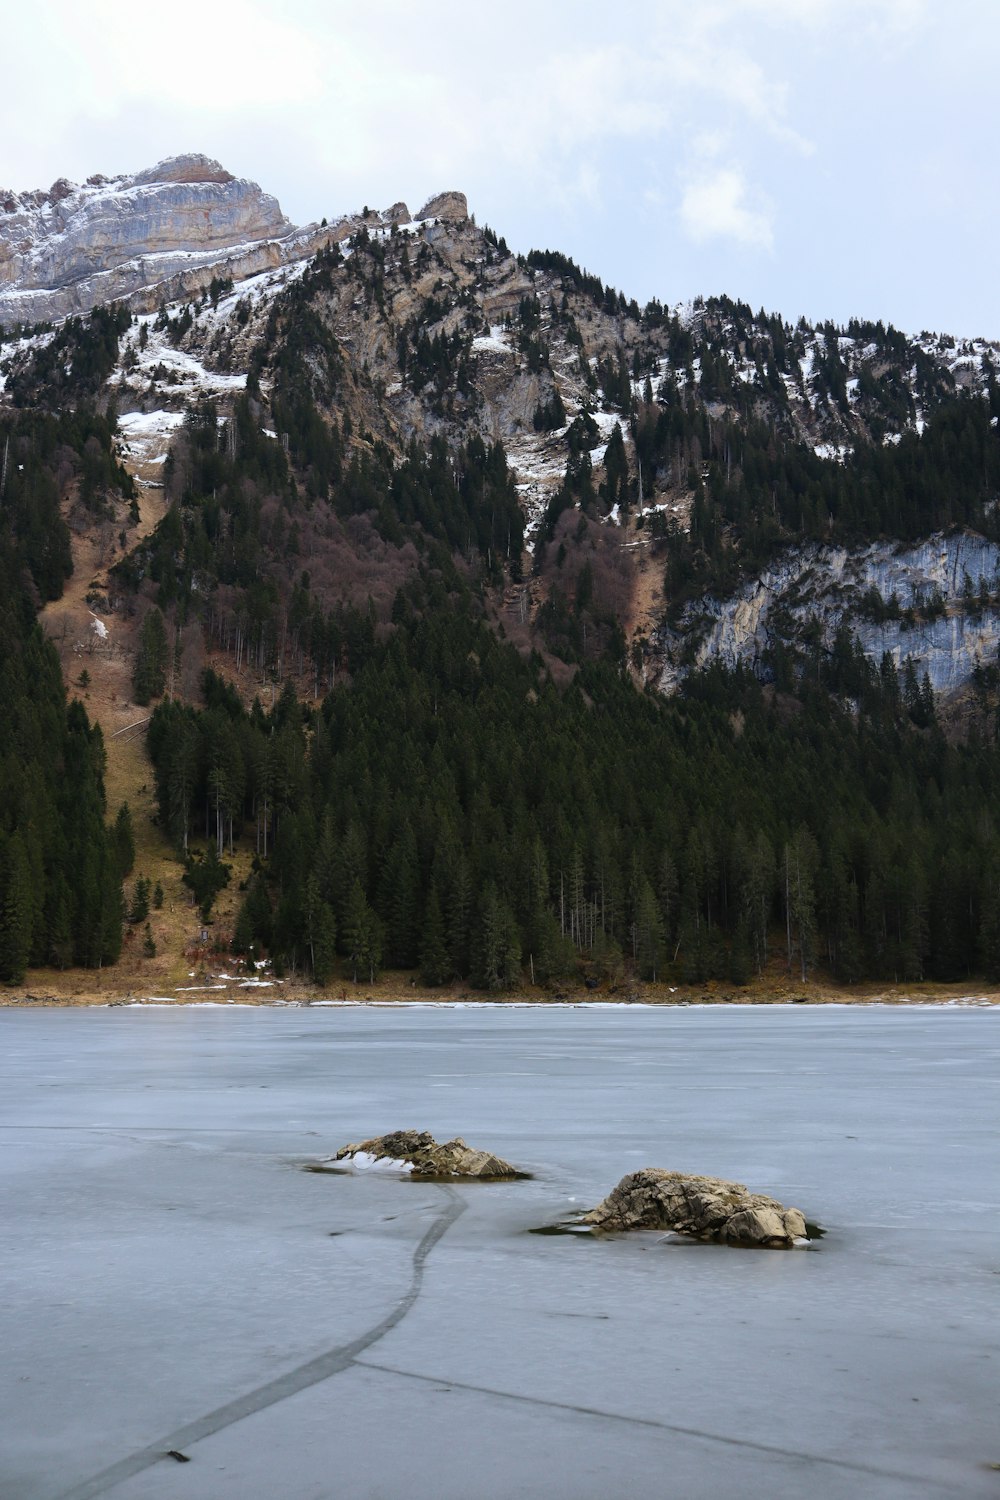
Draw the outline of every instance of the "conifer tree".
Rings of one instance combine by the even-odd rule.
[[[809,967],[813,959],[816,922],[814,875],[818,860],[818,849],[807,828],[801,826],[785,845],[782,874],[786,916],[788,969],[791,973],[793,953],[793,939],[798,952],[802,981],[806,980]]]
[[[494,882],[488,879],[480,896],[475,953],[474,980],[479,987],[489,990],[509,988],[516,982],[520,972],[520,941],[513,915],[508,906],[499,896]]]
[[[320,900],[313,921],[312,943],[313,955],[313,976],[318,985],[326,985],[333,976],[336,960],[336,923],[332,909],[326,901]]]
[[[348,898],[342,929],[342,942],[354,983],[358,983],[358,974],[368,973],[369,982],[374,982],[382,959],[382,934],[379,919],[366,900],[360,881],[355,879]]]
[[[32,943],[30,869],[20,832],[13,832],[0,847],[0,979],[16,983],[24,979]]]
[[[148,705],[151,698],[160,696],[166,688],[166,669],[169,657],[169,649],[163,616],[160,610],[155,607],[148,611],[141,628],[140,637],[133,673],[133,695],[136,703],[142,706]]]
[[[119,808],[111,835],[114,859],[120,879],[124,879],[132,870],[135,859],[135,844],[132,820],[129,806],[126,801]]]
[[[451,968],[446,938],[445,926],[436,886],[431,884],[424,915],[423,929],[420,947],[420,973],[423,984],[434,987],[444,984],[450,978]]]
[[[638,889],[634,918],[636,930],[635,947],[637,968],[642,978],[656,981],[662,961],[663,927],[660,911],[648,879],[643,878]]]

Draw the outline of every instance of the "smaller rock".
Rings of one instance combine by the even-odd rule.
[[[471,1148],[460,1138],[438,1144],[430,1133],[402,1130],[344,1146],[336,1154],[334,1160],[370,1165],[391,1165],[410,1173],[414,1178],[439,1178],[512,1179],[527,1176],[510,1164],[491,1153]]]
[[[766,1195],[753,1193],[742,1184],[709,1177],[684,1174],[657,1168],[648,1168],[626,1175],[604,1201],[581,1220],[598,1231],[621,1231],[639,1229],[671,1230],[714,1242],[766,1248],[789,1248],[807,1235],[803,1214],[796,1208],[787,1208]]]

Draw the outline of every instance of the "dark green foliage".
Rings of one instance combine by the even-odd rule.
[[[247,398],[237,401],[230,433],[220,436],[213,408],[196,407],[174,447],[167,485],[173,504],[153,534],[113,571],[116,585],[132,591],[147,577],[158,585],[158,605],[175,610],[178,622],[199,614],[221,645],[233,651],[238,665],[248,660],[261,670],[291,650],[329,683],[343,670],[356,671],[373,645],[376,621],[371,609],[343,597],[331,607],[310,586],[308,572],[290,587],[288,561],[298,524],[320,527],[320,535],[375,532],[394,548],[409,548],[408,570],[416,572],[418,551],[424,555],[423,570],[436,572],[451,590],[463,588],[452,555],[478,560],[487,578],[498,583],[506,569],[517,576],[523,550],[524,521],[502,443],[487,444],[476,435],[454,451],[439,437],[424,450],[415,443],[398,464],[382,443],[361,451],[320,486],[335,517],[318,518],[309,485],[322,466],[317,454],[301,457],[304,497],[293,480],[281,445],[263,435]],[[156,696],[142,675],[138,690]]]
[[[430,986],[443,985],[451,976],[452,968],[448,952],[446,929],[436,886],[431,884],[424,912],[423,931],[420,943],[420,974],[422,982]]]
[[[330,905],[322,900],[318,900],[308,908],[308,918],[311,966],[316,983],[323,986],[333,977],[336,958],[336,922]]]
[[[843,464],[820,460],[806,444],[786,438],[772,423],[757,419],[709,421],[702,406],[681,402],[675,391],[656,413],[645,411],[637,426],[636,449],[645,474],[679,482],[686,472],[695,492],[689,533],[673,533],[667,543],[666,587],[675,614],[693,596],[706,590],[725,593],[787,546],[807,540],[859,545],[879,536],[914,541],[939,530],[968,525],[990,538],[998,537],[996,502],[1000,489],[1000,429],[992,425],[993,404],[973,395],[941,400],[921,436],[911,430],[889,446],[861,441]],[[899,605],[872,592],[864,599],[864,612],[878,619],[893,618]],[[926,601],[920,618],[932,618],[944,605],[932,597]]]
[[[514,986],[520,976],[520,937],[512,909],[499,895],[493,880],[487,880],[480,897],[472,974],[474,982],[481,988],[488,990],[508,989]]]
[[[15,831],[0,842],[0,978],[14,982],[23,980],[31,953],[35,913],[32,872],[21,835]]]
[[[613,316],[626,315],[638,322],[639,310],[635,301],[627,302],[623,294],[617,292],[609,286],[605,287],[598,277],[589,274],[560,252],[531,250],[525,258],[527,266],[556,274],[560,277],[564,288],[572,288],[586,296],[598,307]]]
[[[216,895],[230,883],[231,867],[220,860],[214,847],[210,845],[204,853],[197,852],[188,855],[185,864],[185,873],[182,879],[192,892],[204,921],[208,920]]]
[[[119,808],[111,833],[112,850],[118,877],[122,880],[131,873],[135,859],[135,847],[133,827],[130,809],[128,803],[123,803]]]
[[[131,316],[123,305],[113,304],[107,307],[97,307],[85,318],[73,317],[66,320],[48,343],[32,348],[15,365],[8,379],[7,390],[14,404],[20,407],[35,404],[57,411],[92,399],[117,363],[119,339],[131,324]]]
[[[166,672],[169,655],[169,648],[164,620],[161,611],[154,607],[147,614],[143,622],[133,670],[133,698],[138,705],[146,706],[151,698],[161,696],[166,686]]]
[[[106,827],[103,783],[104,751],[100,730],[90,725],[81,703],[67,705],[57,655],[35,624],[33,584],[39,581],[35,531],[21,524],[20,499],[16,509],[0,509],[0,886],[0,979],[17,982],[28,965],[97,966],[114,960],[120,951],[122,918],[121,881],[124,865],[131,857],[128,822],[120,816],[114,835]],[[6,428],[15,452],[29,431],[38,442],[35,457],[25,463],[33,478],[20,493],[26,505],[32,505],[30,483],[44,475],[53,452],[47,442],[70,431],[73,424],[43,421]],[[53,596],[60,591],[62,574],[58,568],[48,577]],[[46,521],[59,536],[59,518],[50,514]],[[8,469],[8,499],[15,483]]]
[[[587,963],[597,975],[621,977],[622,957],[642,975],[698,981],[713,976],[741,983],[777,952],[798,976],[819,964],[843,978],[962,978],[999,952],[1000,908],[981,872],[1000,867],[1000,767],[992,747],[950,745],[933,724],[916,726],[897,679],[846,656],[829,672],[866,672],[856,717],[838,706],[823,677],[790,678],[799,699],[792,715],[750,676],[712,672],[690,682],[685,698],[668,703],[642,694],[609,665],[587,665],[565,692],[469,617],[426,610],[404,619],[353,678],[331,692],[306,739],[300,711],[227,715],[247,765],[272,769],[249,774],[235,821],[252,824],[268,783],[268,859],[248,891],[237,932],[242,945],[263,945],[283,962],[330,972],[326,907],[348,975],[368,980],[383,962],[421,971],[429,984],[457,976],[497,989],[531,976],[543,983]],[[154,714],[149,741],[162,797],[176,745],[194,735],[191,819],[206,797],[214,708],[199,713],[163,703]]]
[[[558,389],[554,389],[548,401],[541,403],[537,406],[533,416],[533,425],[535,430],[541,432],[548,432],[555,431],[566,425],[567,415]]]
[[[342,938],[341,943],[353,981],[357,983],[360,976],[367,976],[370,983],[375,981],[382,959],[383,934],[381,923],[366,899],[360,881],[355,880],[348,895],[342,926]]]
[[[113,422],[87,411],[65,411],[56,416],[40,412],[19,411],[0,414],[0,547],[8,546],[28,573],[40,601],[57,599],[72,569],[69,530],[59,508],[67,484],[76,479],[83,502],[99,510],[109,489],[128,495],[133,492],[131,481],[119,465],[112,448]],[[19,584],[17,597],[24,597]]]
[[[146,920],[150,907],[150,881],[144,877],[140,877],[135,884],[132,899],[128,909],[128,920],[130,924],[135,925]]]

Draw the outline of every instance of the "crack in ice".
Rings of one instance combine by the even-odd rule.
[[[166,1458],[172,1450],[180,1451],[357,1364],[357,1356],[374,1345],[400,1323],[419,1298],[427,1258],[439,1241],[466,1208],[466,1202],[450,1187],[440,1189],[448,1197],[445,1207],[414,1248],[410,1286],[393,1310],[368,1331],[187,1424],[58,1495],[57,1500],[93,1500]]]
[[[937,1481],[925,1476],[802,1450],[788,1449],[776,1445],[661,1420],[610,1411],[581,1404],[528,1395],[456,1380],[446,1376],[430,1375],[360,1359],[355,1361],[356,1367],[437,1386],[480,1394],[507,1401],[664,1431],[698,1440],[747,1450],[772,1457],[842,1469],[881,1478],[892,1478],[923,1486],[933,1485],[935,1493],[940,1493]]]

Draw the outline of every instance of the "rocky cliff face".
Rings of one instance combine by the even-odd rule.
[[[108,179],[97,175],[80,187],[61,178],[49,191],[19,194],[0,192],[0,324],[57,319],[223,259],[226,253],[236,251],[252,259],[265,244],[277,247],[265,261],[278,262],[281,248],[296,233],[275,200],[255,183],[234,177],[217,163],[201,155],[183,155],[136,174]]]
[[[284,216],[276,199],[250,180],[236,178],[217,162],[198,153],[174,157],[130,176],[107,178],[97,174],[81,186],[60,178],[49,190],[17,194],[0,188],[0,326],[57,320],[109,301],[127,299],[140,310],[202,291],[216,270],[237,280],[305,258],[353,231],[361,220],[353,218],[297,230]],[[450,190],[432,197],[417,218],[455,224],[468,216],[465,195]],[[389,225],[411,222],[405,203],[398,203],[375,219]]]
[[[658,685],[667,693],[675,690],[686,673],[715,661],[760,671],[767,651],[780,641],[795,643],[815,620],[821,625],[823,643],[829,647],[839,626],[845,622],[867,656],[877,663],[887,651],[898,667],[911,657],[919,675],[926,671],[935,693],[950,694],[968,680],[978,662],[993,662],[1000,637],[1000,613],[994,603],[978,603],[983,590],[995,600],[1000,567],[1000,547],[971,532],[934,536],[914,547],[881,543],[854,552],[836,548],[808,547],[791,551],[726,600],[704,599],[688,611],[678,628],[663,627],[655,643],[663,656]],[[875,593],[892,614],[898,604],[899,618],[873,618],[871,606]]]

